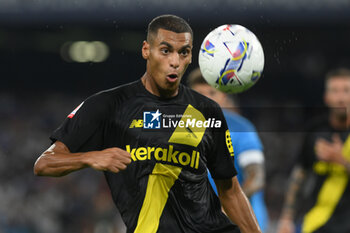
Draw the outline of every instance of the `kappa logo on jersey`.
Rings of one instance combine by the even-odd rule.
[[[84,103],[83,101],[79,106],[74,109],[67,117],[69,118],[73,118],[76,113]]]
[[[161,127],[161,115],[163,115],[159,112],[159,108],[156,112],[144,112],[143,117],[143,128],[146,129],[160,129]]]

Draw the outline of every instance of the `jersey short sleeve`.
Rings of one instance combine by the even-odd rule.
[[[90,97],[83,102],[75,109],[67,117],[61,125],[54,131],[50,137],[52,142],[59,141],[63,142],[68,148],[72,152],[81,152],[93,150],[97,150],[101,149],[102,145],[103,135],[103,130],[105,122],[105,119],[108,113],[107,107],[108,105],[105,98],[100,94],[97,94]]]
[[[264,163],[263,146],[257,132],[255,127],[249,120],[244,117],[233,112],[227,111],[229,110],[223,111],[226,119],[231,135],[233,146],[235,150],[235,158],[238,162],[239,166],[244,167],[250,164],[255,163],[260,163],[258,164]]]
[[[254,125],[246,118],[236,113],[232,112],[228,110],[224,110],[223,112],[227,122],[229,130],[230,130],[231,134],[232,141],[240,144],[238,148],[234,143],[235,151],[236,155],[244,151],[249,150],[263,150],[263,146],[261,142],[256,129]]]
[[[236,170],[234,166],[234,147],[233,149],[230,133],[224,116],[220,107],[216,107],[215,114],[214,118],[219,119],[222,123],[220,128],[213,129],[214,140],[213,149],[208,160],[208,168],[211,174],[214,179],[226,179],[231,178],[237,174]]]

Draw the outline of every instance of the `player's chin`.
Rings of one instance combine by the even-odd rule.
[[[167,88],[172,89],[177,89],[179,87],[180,83],[180,79],[178,79],[174,82],[166,82],[166,84]]]
[[[171,84],[167,83],[164,89],[166,91],[173,92],[177,90],[179,86],[179,83],[169,83]]]
[[[179,86],[180,82],[178,81],[176,82],[168,82],[164,83],[163,88],[162,88],[164,92],[172,93],[177,91],[176,90],[180,87]]]

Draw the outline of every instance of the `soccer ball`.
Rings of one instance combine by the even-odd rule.
[[[199,54],[199,64],[202,75],[209,84],[221,91],[228,93],[237,93],[245,91],[256,83],[259,79],[262,73],[264,66],[264,53],[261,44],[255,35],[245,27],[238,25],[222,25],[210,32],[205,38],[201,46]]]

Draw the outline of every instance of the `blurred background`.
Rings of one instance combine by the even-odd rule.
[[[274,232],[276,221],[280,212],[288,177],[300,145],[301,126],[305,120],[305,112],[299,109],[322,107],[323,77],[327,70],[341,66],[350,68],[350,2],[346,0],[262,0],[220,1],[198,0],[148,0],[142,1],[124,0],[0,0],[0,220],[0,233],[57,233],[61,232],[82,233],[124,233],[125,229],[115,208],[102,174],[88,168],[61,178],[34,177],[32,170],[35,160],[50,144],[49,135],[79,103],[95,92],[139,79],[145,71],[145,62],[141,56],[141,48],[149,21],[157,15],[168,13],[176,14],[189,21],[194,31],[193,63],[187,72],[197,67],[200,44],[208,32],[222,24],[240,24],[254,32],[261,42],[265,53],[265,68],[261,80],[248,91],[239,95],[242,112],[256,125],[265,147],[267,180],[265,194],[271,222],[270,232]]]

